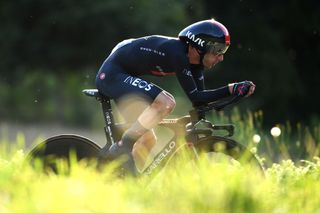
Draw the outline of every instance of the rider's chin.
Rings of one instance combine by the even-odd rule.
[[[216,65],[214,64],[213,64],[209,66],[205,66],[205,70],[210,70]]]

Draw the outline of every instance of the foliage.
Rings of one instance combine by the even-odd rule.
[[[315,78],[319,79],[319,70],[320,32],[319,26],[320,18],[315,15],[319,13],[319,1],[313,0],[302,1],[296,0],[270,1],[266,4],[255,0],[245,0],[226,2],[218,2],[206,0],[206,9],[206,13],[224,22],[230,31],[232,44],[228,53],[226,54],[224,63],[220,65],[224,73],[227,71],[229,75],[224,75],[220,73],[217,82],[234,81],[249,79],[253,80],[257,84],[255,101],[251,101],[246,105],[252,109],[263,109],[269,124],[274,124],[278,122],[284,122],[288,119],[292,121],[303,120],[310,116],[311,117],[319,113],[319,102],[313,96],[315,89]]]
[[[213,163],[206,158],[201,158],[197,167],[192,163],[185,163],[184,159],[168,167],[152,180],[148,177],[118,179],[113,171],[115,164],[109,165],[101,172],[96,172],[94,163],[80,162],[71,161],[71,171],[66,170],[66,163],[58,162],[58,174],[49,172],[44,173],[39,163],[33,169],[25,160],[24,135],[19,133],[15,141],[8,141],[4,133],[0,138],[0,212],[7,212],[26,212],[128,212],[169,212],[173,209],[177,212],[304,212],[319,212],[320,200],[316,195],[319,190],[320,164],[319,153],[319,146],[313,147],[314,143],[320,140],[319,127],[308,128],[300,126],[294,135],[291,126],[280,126],[282,133],[279,138],[271,138],[261,128],[262,112],[242,114],[235,111],[229,116],[222,113],[212,114],[212,119],[217,123],[234,122],[237,126],[236,139],[251,147],[255,147],[259,156],[265,160],[266,171],[264,176],[253,167],[241,166],[232,166],[223,162]],[[261,140],[258,144],[250,140],[255,133],[261,135]],[[301,140],[301,146],[297,147],[293,142],[297,139]],[[305,151],[305,155],[298,155],[301,150]],[[292,155],[288,156],[288,149]],[[269,150],[263,146],[268,146]]]
[[[319,156],[320,152],[320,127],[318,123],[311,126],[306,126],[300,123],[294,125],[289,122],[285,124],[277,124],[276,127],[280,128],[281,132],[280,136],[272,136],[269,129],[263,125],[264,116],[262,111],[241,113],[238,108],[232,110],[228,113],[224,112],[215,113],[208,117],[208,119],[214,121],[213,124],[225,124],[227,123],[235,125],[235,133],[234,138],[238,141],[245,145],[256,149],[260,157],[264,159],[266,165],[270,166],[274,161],[279,163],[283,160],[291,160],[298,163],[302,159],[311,161],[315,156]],[[259,141],[255,141],[254,136],[259,136]]]
[[[108,167],[103,173],[96,172],[93,166],[73,163],[71,173],[66,174],[61,169],[59,174],[45,174],[39,170],[34,169],[24,163],[24,153],[20,150],[11,153],[10,157],[0,158],[0,212],[20,212],[23,207],[23,212],[128,212],[169,212],[173,209],[177,212],[274,212],[278,211],[285,212],[314,212],[319,211],[320,201],[315,195],[319,190],[319,170],[320,164],[318,159],[311,161],[306,161],[304,166],[298,166],[289,160],[274,165],[267,170],[265,176],[261,175],[253,168],[241,167],[232,167],[225,164],[210,164],[202,159],[196,170],[191,164],[184,167],[170,167],[151,181],[146,177],[138,179],[127,178],[119,179],[112,175],[112,166]]]
[[[81,0],[77,1],[73,0],[68,1],[58,0],[53,1],[47,0],[19,0],[14,2],[4,1],[0,2],[1,12],[0,26],[2,27],[0,37],[4,42],[0,52],[1,62],[0,66],[2,70],[6,75],[7,81],[12,81],[14,76],[19,75],[19,68],[22,67],[32,71],[33,68],[49,70],[53,73],[62,73],[68,70],[68,72],[77,72],[78,69],[83,69],[87,67],[98,67],[104,58],[111,50],[114,45],[121,40],[130,37],[142,36],[146,34],[166,34],[175,35],[177,26],[185,25],[188,20],[184,5],[186,1],[182,0],[178,1],[164,0],[166,1],[151,1],[143,0],[133,1],[129,0],[121,1],[108,1],[98,0],[93,3],[87,0]],[[161,16],[153,15],[158,12],[160,7],[164,7],[167,9],[161,11]]]
[[[15,81],[20,82],[18,87],[13,87],[8,83],[0,84],[3,98],[0,104],[0,113],[3,113],[2,119],[17,121],[21,123],[28,122],[32,122],[39,123],[49,121],[52,123],[58,122],[76,126],[79,125],[88,126],[92,120],[91,114],[95,109],[90,101],[81,93],[82,89],[90,87],[93,76],[84,71],[80,76],[72,73],[65,74],[63,78],[52,73],[48,72],[44,74],[40,71],[28,73],[27,77],[23,75],[17,77]],[[81,107],[76,106],[81,105]]]
[[[86,102],[80,101],[80,90],[88,86],[94,87],[94,77],[101,64],[116,43],[126,38],[157,34],[176,36],[183,27],[193,22],[212,17],[224,23],[230,31],[232,43],[223,63],[216,66],[215,71],[206,74],[206,88],[217,88],[228,83],[247,79],[255,82],[257,86],[255,96],[240,106],[254,111],[263,110],[266,116],[264,122],[271,125],[288,120],[295,121],[301,120],[305,122],[319,120],[319,101],[313,94],[318,90],[320,37],[319,1],[313,0],[300,1],[296,0],[271,1],[267,4],[252,0],[229,1],[187,0],[136,0],[110,1],[98,0],[93,2],[86,0],[71,1],[55,0],[16,0],[16,1],[0,1],[0,23],[1,27],[0,70],[0,118],[19,122],[39,120],[45,121],[78,124],[89,122],[85,113],[83,118],[78,117],[78,107],[74,105],[84,105],[82,112],[87,112]],[[166,80],[158,79],[156,83],[174,93],[178,93],[177,100],[185,99],[185,95],[181,95],[175,79]],[[57,108],[62,104],[63,110]],[[89,112],[96,111],[92,107]]]

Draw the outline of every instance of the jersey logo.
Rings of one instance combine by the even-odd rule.
[[[145,47],[140,47],[140,50],[152,53],[154,53],[161,56],[165,56],[166,54],[165,53],[158,50]]]
[[[104,80],[106,76],[105,73],[101,73],[99,76],[100,80]]]
[[[193,76],[190,70],[186,69],[184,69],[183,72],[184,74],[190,77],[194,77]]]
[[[149,83],[139,78],[135,78],[135,77],[130,76],[128,77],[123,81],[126,83],[139,88],[140,89],[144,89],[146,91],[150,91],[154,85],[153,84],[149,84]]]
[[[200,38],[197,38],[192,32],[188,31],[187,31],[186,35],[188,38],[202,47],[204,47],[204,45],[205,41]]]

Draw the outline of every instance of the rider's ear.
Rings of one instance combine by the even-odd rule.
[[[189,44],[188,49],[188,51],[189,57],[190,55],[194,57],[195,56],[199,55],[199,54],[196,48]]]
[[[196,52],[196,48],[189,44],[188,47],[188,51],[190,52],[193,51],[191,52]]]

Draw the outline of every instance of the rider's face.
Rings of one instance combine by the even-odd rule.
[[[224,57],[224,55],[222,54],[216,54],[208,52],[208,53],[205,54],[203,60],[203,64],[206,70],[207,69],[211,69],[218,63],[222,61],[223,61]]]

